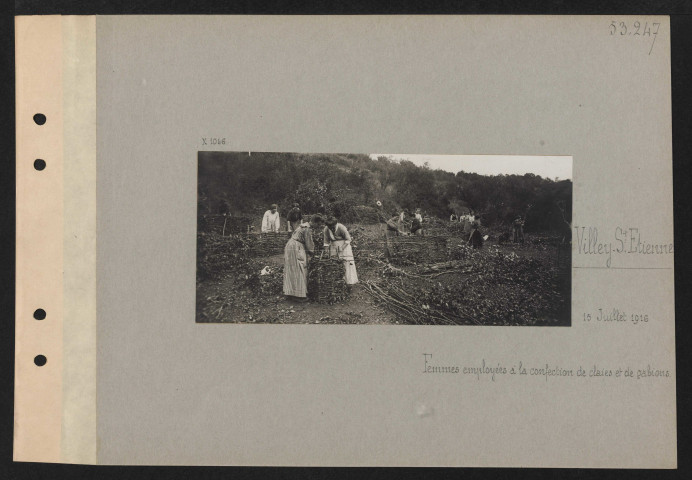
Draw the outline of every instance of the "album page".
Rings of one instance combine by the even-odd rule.
[[[17,246],[15,460],[126,465],[213,465],[677,468],[670,52],[669,18],[652,16],[123,16],[67,17],[17,17]]]

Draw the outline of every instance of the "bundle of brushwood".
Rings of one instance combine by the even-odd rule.
[[[308,295],[310,299],[318,303],[325,304],[331,304],[348,299],[349,292],[344,277],[344,267],[342,261],[334,257],[328,258],[326,257],[322,258],[315,256],[308,265]]]
[[[397,315],[401,323],[408,324],[424,324],[445,325],[478,324],[479,322],[472,317],[457,311],[446,311],[421,301],[426,298],[419,293],[415,295],[402,285],[395,281],[391,281],[379,283],[365,280],[363,284],[365,290],[369,292],[378,303]]]
[[[387,245],[389,252],[391,261],[395,262],[433,263],[447,260],[447,238],[444,236],[417,236],[396,236],[387,238]]]

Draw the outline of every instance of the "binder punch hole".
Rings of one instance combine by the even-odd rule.
[[[46,162],[42,159],[36,159],[34,162],[34,168],[39,171],[43,170],[46,166]]]
[[[33,116],[33,118],[34,122],[38,125],[42,125],[46,123],[46,117],[44,114],[38,113]]]
[[[35,366],[36,365],[40,367],[43,366],[47,363],[47,358],[43,355],[37,355],[34,359]]]
[[[36,309],[33,314],[34,319],[39,320],[43,320],[46,318],[46,314],[45,310],[38,308],[40,309]]]

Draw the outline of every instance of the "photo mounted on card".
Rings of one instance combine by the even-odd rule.
[[[111,465],[187,465],[676,468],[677,458],[670,31],[668,18],[653,16],[23,16],[16,19],[17,211],[14,460]]]
[[[368,154],[314,154],[200,151],[198,155],[196,322],[205,323],[432,325],[571,326],[572,157]]]

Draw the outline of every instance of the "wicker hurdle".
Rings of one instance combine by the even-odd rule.
[[[250,247],[250,253],[253,255],[277,255],[282,254],[287,243],[291,236],[291,232],[267,232],[258,234],[255,233],[247,234],[247,237],[252,240]]]

